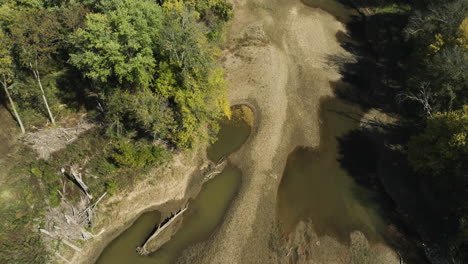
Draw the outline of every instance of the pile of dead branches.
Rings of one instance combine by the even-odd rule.
[[[49,159],[51,154],[63,148],[68,144],[72,142],[77,139],[80,134],[90,129],[95,125],[87,121],[84,120],[74,127],[64,128],[49,128],[41,129],[35,132],[31,132],[24,135],[22,139],[27,144],[38,154],[40,159]]]
[[[76,251],[81,251],[80,247],[73,243],[73,241],[85,241],[103,234],[104,230],[100,230],[96,235],[89,231],[93,225],[97,206],[107,194],[107,192],[100,195],[98,199],[94,199],[88,187],[84,182],[82,173],[76,165],[65,168],[62,168],[61,171],[64,181],[72,181],[76,187],[80,189],[80,200],[76,202],[69,201],[66,197],[66,183],[63,184],[62,190],[57,190],[61,197],[61,203],[59,207],[54,208],[50,208],[47,214],[45,226],[40,230],[45,236],[45,240],[59,241]],[[56,252],[56,255],[63,261],[68,262],[67,259]]]

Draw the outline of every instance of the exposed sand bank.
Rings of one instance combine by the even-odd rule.
[[[250,141],[231,157],[234,164],[242,169],[244,177],[241,189],[222,225],[209,241],[197,245],[186,251],[179,262],[184,263],[284,263],[292,260],[278,253],[275,245],[277,239],[276,206],[276,193],[289,153],[298,146],[317,147],[320,142],[320,123],[319,114],[320,100],[334,95],[331,83],[341,79],[338,69],[327,65],[328,57],[335,55],[351,57],[342,47],[337,39],[337,34],[345,31],[345,26],[334,16],[319,9],[310,7],[298,0],[279,0],[275,1],[259,0],[234,0],[234,18],[230,26],[224,60],[224,65],[230,85],[230,98],[232,103],[248,103],[255,106],[257,115],[257,128]],[[349,258],[337,258],[338,251],[350,257],[351,251],[331,237],[317,238],[316,242],[324,241],[323,250],[313,252],[317,256],[310,263],[349,263]],[[384,263],[399,263],[397,255],[383,245],[381,252],[385,257]],[[359,241],[366,241],[358,231]],[[300,258],[291,263],[305,263]],[[310,224],[305,224],[303,228],[310,229]]]

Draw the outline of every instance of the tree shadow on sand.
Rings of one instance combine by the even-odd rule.
[[[413,125],[405,122],[390,124],[371,119],[366,120],[346,113],[336,113],[361,123],[360,128],[353,130],[338,138],[339,164],[360,185],[376,191],[377,195],[373,198],[382,208],[383,217],[388,220],[389,227],[383,236],[387,244],[394,248],[406,263],[430,263],[425,254],[427,249],[422,241],[429,241],[426,237],[422,238],[418,223],[425,220],[428,227],[433,228],[442,224],[437,220],[427,220],[435,212],[429,207],[425,207],[423,202],[414,198],[422,191],[417,180],[408,165],[405,154],[401,147],[413,132]],[[402,91],[405,78],[405,70],[402,63],[410,51],[400,33],[407,23],[407,13],[369,13],[365,15],[359,10],[360,16],[354,17],[347,25],[347,33],[339,32],[335,35],[343,48],[354,56],[339,55],[329,56],[327,62],[329,66],[336,67],[342,76],[342,80],[331,83],[336,97],[358,104],[366,112],[372,109],[391,115],[396,113],[410,116],[413,110],[407,105],[396,104],[395,96]],[[387,5],[389,1],[341,0],[345,5],[354,8],[380,7],[378,5]],[[356,193],[358,200],[360,195]]]
[[[400,33],[404,28],[407,22],[407,15],[398,13],[378,13],[369,15],[355,16],[347,25],[347,33],[339,32],[335,35],[345,50],[353,55],[352,59],[344,55],[334,55],[327,58],[328,65],[337,67],[343,77],[341,81],[333,84],[337,96],[360,105],[365,109],[375,108],[387,113],[411,111],[411,109],[406,110],[407,106],[395,104],[395,96],[402,91],[403,83],[405,76],[405,70],[402,65],[402,61],[407,57],[410,51],[409,46],[402,38]],[[346,83],[352,84],[355,88],[349,89]]]
[[[395,230],[385,235],[388,244],[394,247],[402,256],[406,263],[429,263],[428,259],[436,263],[464,263],[456,260],[457,253],[448,242],[449,235],[456,231],[457,224],[449,217],[444,217],[446,213],[442,202],[427,189],[427,185],[421,177],[417,177],[408,165],[404,147],[415,130],[414,123],[402,121],[391,125],[374,120],[361,120],[347,113],[337,113],[361,123],[361,127],[338,138],[339,160],[340,166],[345,170],[361,185],[377,191],[379,195],[373,198],[383,207],[383,213]],[[401,117],[410,119],[417,111],[410,105],[396,103],[395,97],[404,89],[405,71],[403,60],[412,52],[401,36],[407,20],[407,13],[377,13],[355,17],[347,25],[347,33],[339,32],[335,35],[345,50],[354,56],[341,55],[329,56],[327,62],[329,66],[338,68],[343,79],[331,84],[337,97],[360,105],[365,112],[373,108],[390,115],[397,113]],[[356,1],[354,7],[360,2],[359,8],[365,8],[368,1]],[[349,5],[350,1],[341,0]]]

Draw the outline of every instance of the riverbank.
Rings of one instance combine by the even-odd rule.
[[[234,0],[235,14],[228,33],[223,61],[230,87],[230,99],[232,104],[246,104],[255,109],[256,125],[250,138],[239,150],[230,157],[231,162],[242,170],[243,176],[240,192],[233,202],[221,225],[208,241],[197,244],[182,253],[179,263],[288,263],[302,263],[308,260],[300,256],[292,260],[288,251],[293,245],[304,241],[300,234],[305,232],[313,238],[313,243],[302,244],[302,248],[309,247],[314,253],[314,261],[324,263],[347,263],[354,252],[375,252],[379,256],[384,256],[385,263],[399,263],[398,256],[385,244],[370,245],[363,233],[356,231],[351,235],[352,245],[345,245],[332,236],[317,236],[311,223],[303,223],[290,233],[288,243],[277,226],[277,192],[289,154],[298,146],[317,148],[321,143],[320,127],[323,121],[320,116],[321,101],[334,97],[334,84],[342,79],[336,66],[329,63],[331,57],[353,60],[352,56],[342,48],[338,37],[346,34],[345,25],[337,18],[349,16],[353,11],[340,6],[340,16],[330,14],[320,9],[309,6],[300,1],[268,1]],[[163,203],[139,191],[122,200],[115,208],[124,208],[122,216],[117,211],[112,219],[120,217],[112,230],[100,239],[93,241],[97,249],[87,245],[84,255],[95,256],[79,259],[79,263],[92,263],[104,246],[121,232],[148,206],[134,206],[151,200],[152,208]],[[173,180],[172,192],[190,189],[190,181],[186,180],[182,185]],[[173,193],[163,195],[167,200],[181,198]],[[179,180],[183,181],[190,175],[185,171]],[[152,194],[158,187],[154,189],[141,189]]]
[[[223,60],[230,86],[230,98],[233,103],[248,103],[256,107],[258,125],[250,143],[233,155],[232,160],[235,165],[242,169],[244,177],[240,192],[219,231],[206,243],[197,245],[186,251],[180,263],[283,263],[288,261],[287,252],[283,255],[274,244],[281,239],[276,216],[277,191],[288,156],[298,146],[317,148],[320,144],[320,101],[326,98],[334,97],[333,84],[341,80],[338,68],[328,62],[331,57],[338,57],[350,60],[352,56],[343,49],[337,37],[346,33],[345,25],[340,22],[337,17],[320,9],[311,7],[300,1],[290,1],[234,0],[234,18],[230,26],[227,44]],[[344,247],[335,238],[325,236],[320,241],[327,241],[321,251],[316,252],[316,261],[336,261],[332,252],[338,252]],[[385,263],[399,263],[398,256],[385,246],[381,245],[389,253]],[[348,16],[355,12],[341,6],[342,16]]]
[[[161,212],[163,217],[186,202],[190,198],[198,193],[202,182],[203,170],[208,163],[204,149],[201,147],[190,152],[181,153],[174,156],[174,160],[167,166],[156,169],[150,172],[145,180],[139,183],[133,188],[110,198],[104,201],[100,206],[101,210],[98,213],[98,217],[94,227],[97,232],[104,228],[104,232],[99,237],[86,241],[83,245],[80,252],[71,250],[67,252],[71,263],[94,263],[97,259],[105,247],[114,239],[127,229],[139,216],[148,211],[157,210]]]

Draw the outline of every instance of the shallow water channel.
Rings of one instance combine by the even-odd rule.
[[[145,213],[136,220],[133,225],[111,242],[104,250],[96,263],[101,264],[164,264],[173,263],[183,250],[190,245],[208,239],[222,220],[232,200],[236,194],[240,186],[242,173],[239,169],[228,164],[224,171],[204,184],[198,196],[189,202],[188,210],[184,214],[181,227],[171,239],[158,250],[146,256],[141,256],[136,252],[136,248],[144,243],[145,239],[149,237],[160,222],[160,213],[156,211]],[[208,150],[208,157],[216,162],[239,148],[247,139],[250,134],[250,127],[243,119],[233,116],[232,120],[226,119],[221,121],[218,139]]]
[[[381,234],[386,228],[374,198],[375,194],[371,191],[357,184],[350,175],[339,166],[339,147],[337,138],[358,127],[361,113],[357,107],[344,103],[339,100],[332,99],[322,102],[321,113],[320,145],[317,149],[299,147],[289,155],[287,163],[278,192],[278,217],[286,232],[292,231],[297,223],[301,220],[311,220],[317,234],[333,236],[343,242],[348,242],[350,233],[356,230],[362,231],[369,240],[379,240]],[[356,149],[356,155],[359,155],[359,149]]]

